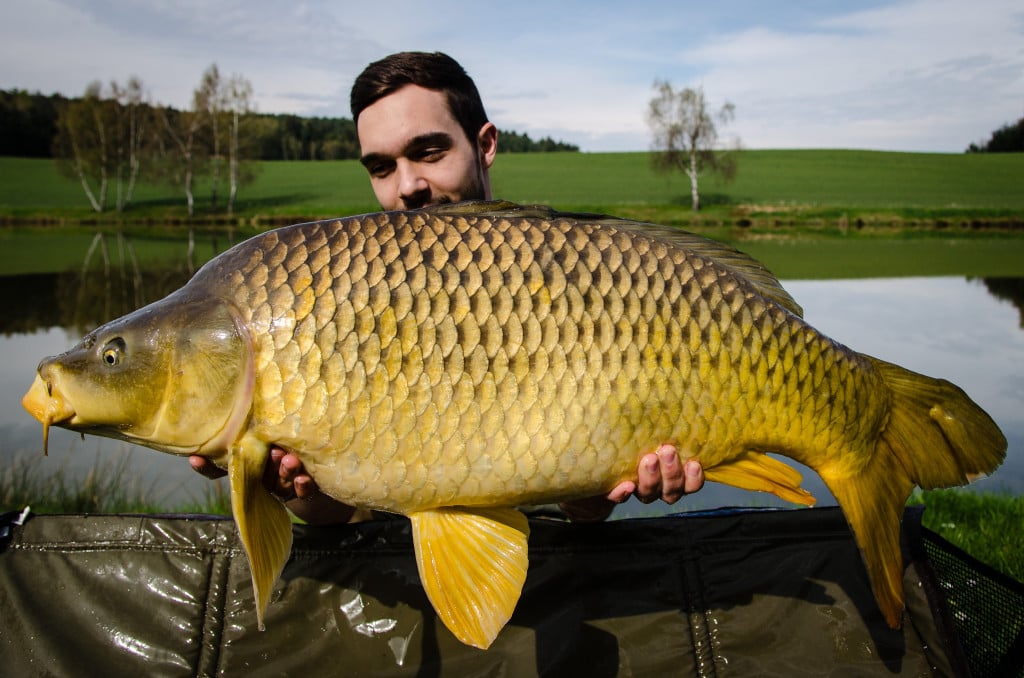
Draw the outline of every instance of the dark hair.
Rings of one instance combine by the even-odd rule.
[[[477,134],[488,121],[480,95],[473,81],[459,63],[445,53],[401,52],[369,64],[356,79],[351,90],[350,103],[353,119],[357,123],[361,112],[380,99],[410,84],[441,92],[445,95],[451,113],[471,143],[476,143]]]

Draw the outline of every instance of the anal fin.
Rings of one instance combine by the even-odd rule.
[[[742,455],[724,464],[705,469],[705,479],[747,490],[769,492],[786,501],[813,507],[816,502],[815,497],[799,486],[803,478],[799,472],[782,462],[759,452],[747,451]]]
[[[420,576],[429,599],[446,627],[462,642],[483,649],[488,648],[510,618],[522,591],[528,567],[528,521],[520,511],[509,508],[444,507],[410,514],[415,552]]]
[[[232,512],[250,565],[259,629],[264,630],[264,617],[274,583],[280,575],[289,557],[292,544],[291,521],[285,506],[265,488],[262,480],[269,449],[269,445],[251,437],[244,437],[231,448],[228,467],[230,484]]]
[[[819,472],[826,485],[835,497],[844,514],[862,554],[869,577],[873,593],[887,623],[892,629],[900,628],[905,605],[903,581],[904,569],[900,541],[901,521],[906,501],[911,492],[913,485],[899,461],[883,438],[879,451],[868,465],[855,474],[834,472],[832,468],[823,468]]]

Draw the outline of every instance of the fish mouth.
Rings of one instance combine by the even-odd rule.
[[[41,376],[37,374],[33,384],[22,399],[22,405],[31,415],[43,424],[43,449],[44,455],[48,455],[48,435],[50,426],[57,425],[67,422],[75,416],[75,410],[49,381],[44,381]]]

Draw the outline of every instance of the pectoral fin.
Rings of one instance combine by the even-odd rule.
[[[748,490],[769,492],[787,501],[812,507],[816,502],[815,498],[800,486],[802,478],[799,472],[782,462],[759,452],[749,451],[734,460],[722,465],[705,469],[705,476],[707,480],[721,483]]]
[[[528,521],[519,511],[507,508],[481,508],[446,507],[411,514],[415,553],[420,576],[429,599],[446,627],[462,642],[483,649],[488,648],[511,616],[522,591],[528,567]]]
[[[289,557],[292,543],[291,522],[285,506],[264,487],[262,479],[269,449],[266,444],[253,438],[245,437],[233,446],[230,452],[229,471],[232,510],[249,563],[252,577],[259,629],[264,630],[263,619],[273,586]]]

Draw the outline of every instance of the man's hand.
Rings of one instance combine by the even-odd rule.
[[[677,450],[673,445],[662,444],[656,452],[645,455],[640,461],[637,482],[625,481],[616,486],[608,495],[561,503],[561,508],[573,522],[595,522],[605,520],[617,504],[625,502],[634,493],[642,503],[650,503],[660,498],[671,505],[684,496],[700,490],[704,484],[703,470],[696,460],[688,460],[684,465],[680,461]]]
[[[320,491],[312,477],[306,473],[302,464],[297,456],[273,446],[264,473],[264,487],[283,501],[285,505],[295,516],[309,524],[318,525],[345,523],[350,522],[356,513],[356,509],[333,499]],[[208,478],[215,479],[225,476],[226,472],[203,457],[194,455],[189,458],[190,464],[194,470]]]
[[[197,472],[210,479],[216,479],[221,478],[227,475],[226,471],[218,467],[208,459],[204,457],[196,455],[190,455],[189,460],[190,466]]]

